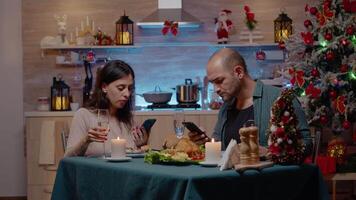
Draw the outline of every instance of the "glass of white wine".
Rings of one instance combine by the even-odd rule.
[[[176,136],[178,139],[182,138],[184,134],[184,127],[183,123],[185,120],[184,110],[182,109],[178,109],[180,110],[176,110],[173,117],[173,123]]]
[[[97,123],[98,127],[102,128],[106,128],[104,129],[109,130],[109,118],[110,118],[108,109],[98,109],[97,112]],[[103,143],[103,157],[106,158],[106,153],[105,144],[105,140]]]

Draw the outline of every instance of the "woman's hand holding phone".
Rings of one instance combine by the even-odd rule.
[[[137,147],[140,147],[146,144],[147,144],[148,139],[148,135],[147,131],[143,128],[141,127],[143,126],[136,126],[132,128],[132,133],[134,138],[134,142]]]

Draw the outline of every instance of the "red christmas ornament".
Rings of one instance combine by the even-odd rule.
[[[348,45],[349,42],[348,41],[346,38],[341,38],[339,42],[340,44],[344,46]]]
[[[340,71],[340,72],[344,73],[348,71],[348,65],[346,64],[342,64],[339,69]]]
[[[278,47],[283,50],[284,49],[286,48],[285,44],[286,43],[282,41],[278,43]]]
[[[326,60],[329,61],[333,61],[335,57],[334,52],[330,50],[330,52],[329,50],[326,54]]]
[[[316,7],[311,7],[309,10],[310,14],[315,15],[316,15],[318,11]]]
[[[330,90],[329,92],[329,96],[333,99],[335,99],[337,96],[337,92],[334,90]]]
[[[354,31],[354,27],[351,25],[347,27],[346,30],[347,35],[353,35]]]
[[[260,50],[256,52],[256,60],[265,60],[266,59],[266,55],[264,51]]]
[[[304,21],[304,25],[307,29],[309,26],[312,26],[312,22],[311,21],[307,19],[307,20]]]
[[[329,41],[331,41],[333,37],[331,33],[326,33],[324,36],[325,39]]]
[[[319,75],[319,70],[318,72],[317,68],[313,68],[311,72],[311,75],[314,77],[318,77]]]
[[[313,34],[310,32],[306,32],[308,33],[301,32],[301,35],[303,39],[305,44],[308,45],[312,45],[314,42],[313,38]]]
[[[351,127],[351,123],[349,121],[345,120],[342,125],[344,129],[349,129]]]
[[[321,115],[319,119],[321,124],[326,124],[328,122],[328,118],[324,115],[322,115],[322,117]]]

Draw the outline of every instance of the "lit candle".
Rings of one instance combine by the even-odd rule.
[[[67,105],[68,104],[67,97],[56,97],[55,100],[55,110],[64,110],[68,108]]]
[[[211,142],[206,142],[205,145],[205,151],[206,149],[205,157],[205,161],[208,162],[212,162],[216,163],[219,162],[221,154],[221,142],[215,142],[213,138]]]
[[[125,153],[126,145],[126,140],[124,139],[120,139],[119,137],[116,139],[112,139],[111,142],[111,157],[114,158],[122,158],[126,157],[126,151]]]
[[[130,37],[130,33],[126,31],[127,32],[123,32],[119,33],[119,40],[120,44],[129,44],[131,43],[130,40],[131,42]]]

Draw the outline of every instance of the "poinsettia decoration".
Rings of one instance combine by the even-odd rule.
[[[282,91],[281,95],[274,103],[271,111],[270,126],[268,131],[269,137],[268,142],[269,152],[271,156],[272,161],[278,164],[299,164],[303,162],[305,158],[305,145],[301,134],[297,128],[298,121],[293,107],[293,100],[295,97],[293,89],[287,89]]]
[[[178,22],[171,21],[167,20],[165,20],[164,25],[164,27],[162,29],[162,34],[165,35],[170,32],[175,36],[178,34]]]
[[[245,15],[246,13],[245,23],[248,29],[251,31],[254,29],[257,23],[257,21],[255,19],[255,14],[250,10],[249,6],[245,5],[244,7]]]

